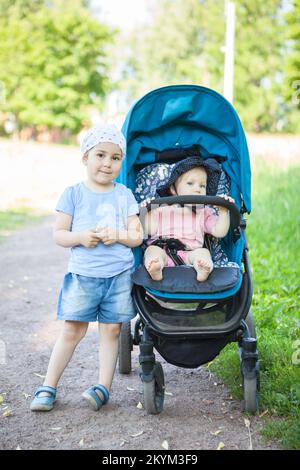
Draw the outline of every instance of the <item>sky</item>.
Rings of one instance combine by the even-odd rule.
[[[97,17],[107,23],[127,31],[144,22],[147,18],[147,10],[154,2],[154,0],[91,0],[91,6]]]

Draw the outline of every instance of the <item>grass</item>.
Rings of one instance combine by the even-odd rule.
[[[253,171],[253,212],[248,218],[248,236],[254,288],[252,308],[256,323],[261,372],[260,412],[268,410],[267,416],[272,416],[265,421],[263,433],[266,437],[279,439],[284,447],[290,449],[300,449],[300,287],[300,265],[299,261],[300,243],[299,193],[300,175],[300,166],[291,167],[282,173],[278,168],[271,168],[260,165]],[[235,397],[242,399],[241,379],[236,345],[229,345],[210,367],[216,373],[226,381]]]
[[[43,218],[39,215],[35,215],[29,208],[21,207],[4,211],[0,211],[0,243],[4,241],[12,232],[23,227],[24,226],[34,222],[39,222]]]

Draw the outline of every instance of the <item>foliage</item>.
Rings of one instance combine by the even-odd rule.
[[[93,18],[82,0],[55,0],[51,2],[19,0],[15,2],[7,0],[0,0],[0,19],[1,39],[0,60],[0,81],[5,90],[5,99],[1,111],[13,113],[20,128],[28,126],[40,126],[67,128],[74,132],[80,128],[85,115],[85,107],[91,104],[101,105],[101,99],[108,90],[108,83],[105,48],[112,39],[112,32]]]
[[[224,0],[162,0],[156,2],[151,22],[132,33],[127,46],[127,58],[120,87],[127,92],[129,100],[136,99],[151,89],[171,84],[185,83],[198,84],[210,87],[222,93],[223,88],[224,47],[226,26],[225,21]],[[291,121],[296,119],[288,112],[284,96],[283,64],[287,51],[284,32],[287,27],[282,0],[247,0],[235,0],[236,12],[234,104],[247,131],[268,132],[283,130],[296,130]]]
[[[128,94],[130,100],[137,98],[147,91],[156,87],[179,83],[187,83],[209,85],[220,88],[221,84],[223,57],[220,47],[222,43],[225,20],[223,13],[224,7],[222,0],[217,0],[213,2],[205,0],[162,0],[156,3],[151,24],[134,31],[129,38],[127,46],[127,59],[123,74],[122,88],[129,90]]]
[[[265,131],[273,132],[277,130],[277,124],[281,117],[282,75],[283,42],[284,42],[281,4],[281,0],[254,0],[248,1],[236,0],[236,28],[235,51],[235,72],[234,99],[236,108],[247,130],[261,132]]]
[[[264,434],[279,438],[287,448],[300,448],[299,432],[300,412],[300,365],[293,362],[296,343],[300,333],[300,266],[297,262],[300,247],[299,222],[299,211],[297,206],[300,169],[299,165],[286,171],[261,167],[254,170],[253,187],[253,212],[249,218],[249,244],[253,273],[254,293],[252,305],[258,336],[258,348],[260,356],[261,378],[260,406],[262,411],[267,410],[270,415],[284,417],[285,421],[279,420],[271,422]],[[211,367],[230,384],[233,393],[241,399],[239,362],[236,346],[230,345],[214,362]],[[289,423],[288,427],[283,423]]]
[[[290,50],[290,54],[287,55],[287,59],[285,65],[285,84],[286,112],[290,114],[289,125],[289,130],[293,131],[300,132],[300,121],[299,117],[300,103],[300,30],[299,26],[300,14],[300,0],[294,0],[292,3],[292,8],[286,15],[287,26],[286,31],[286,36]]]

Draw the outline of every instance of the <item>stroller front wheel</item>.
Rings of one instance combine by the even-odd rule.
[[[245,412],[249,413],[254,414],[258,411],[259,407],[258,392],[258,380],[256,376],[255,378],[247,379],[249,378],[244,378],[243,382],[244,394],[244,401],[245,407],[244,405]]]
[[[130,321],[122,324],[119,340],[119,372],[122,374],[129,374],[131,371],[131,359],[132,343],[131,326]]]
[[[164,376],[162,367],[160,363],[156,362],[153,371],[153,376],[152,380],[148,381],[143,381],[144,401],[145,408],[148,414],[158,414],[162,411],[164,403],[164,397],[165,389]]]

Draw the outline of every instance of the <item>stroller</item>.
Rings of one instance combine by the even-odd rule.
[[[176,255],[178,248],[177,240],[171,239],[160,240],[174,261],[175,267],[165,267],[163,281],[153,281],[142,264],[143,246],[135,249],[135,271],[133,275],[133,298],[138,316],[132,336],[130,323],[123,324],[119,341],[119,372],[130,373],[132,344],[140,345],[139,361],[141,366],[145,409],[150,414],[158,414],[163,410],[165,385],[162,366],[155,358],[154,349],[169,363],[186,368],[196,368],[213,360],[229,342],[238,342],[244,397],[245,412],[255,413],[258,409],[259,381],[259,364],[254,320],[250,309],[252,294],[252,285],[248,254],[245,214],[251,211],[251,175],[248,149],[243,129],[237,113],[229,102],[218,93],[205,87],[188,85],[177,85],[157,89],[147,94],[134,105],[128,115],[123,126],[123,131],[127,141],[127,157],[118,180],[133,191],[138,201],[155,195],[157,184],[153,174],[165,179],[168,167],[191,155],[199,155],[203,158],[214,158],[222,168],[217,194],[213,196],[174,196],[157,198],[151,202],[151,207],[173,204],[216,205],[226,207],[230,212],[230,228],[226,237],[220,240],[205,235],[205,246],[211,250],[214,268],[206,281],[197,283],[195,269],[181,263]],[[235,204],[217,195],[225,192],[235,199]]]

